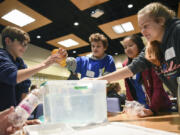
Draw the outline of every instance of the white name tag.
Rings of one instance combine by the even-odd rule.
[[[166,61],[175,57],[176,57],[175,52],[173,47],[170,48],[165,51],[165,59]]]
[[[89,77],[94,77],[95,76],[95,72],[88,70],[87,69],[86,76]]]

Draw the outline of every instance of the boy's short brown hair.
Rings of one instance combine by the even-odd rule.
[[[17,40],[21,42],[28,41],[26,42],[30,42],[30,38],[28,33],[16,27],[8,26],[3,29],[1,35],[2,33],[2,40],[3,48],[6,48],[5,38],[8,37],[12,40],[12,41]]]
[[[92,34],[91,34],[89,38],[89,42],[97,42],[102,41],[104,48],[107,48],[108,46],[108,41],[106,37],[102,34],[98,33],[94,33]]]

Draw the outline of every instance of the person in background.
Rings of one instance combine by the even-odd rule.
[[[2,111],[12,106],[15,106],[20,102],[22,93],[28,93],[28,90],[31,83],[29,79],[27,79],[39,71],[44,69],[47,68],[58,60],[60,60],[59,56],[61,56],[58,54],[52,55],[47,58],[46,60],[39,64],[33,67],[29,68],[26,66],[22,58],[21,58],[27,49],[28,48],[28,44],[30,40],[29,34],[20,29],[15,27],[8,26],[3,29],[1,34],[2,38],[3,49],[0,49],[0,87],[1,91],[0,98],[0,111]],[[61,55],[63,55],[63,52],[61,52]]]
[[[109,82],[127,78],[132,76],[139,72],[141,72],[148,68],[154,67],[155,71],[160,78],[176,97],[177,95],[177,88],[178,86],[177,81],[177,77],[179,77],[180,73],[180,37],[180,20],[175,17],[175,12],[171,10],[167,7],[159,3],[155,2],[149,4],[142,9],[138,12],[138,23],[141,30],[141,32],[145,37],[149,43],[148,42],[147,48],[151,48],[154,51],[149,51],[152,52],[156,51],[153,49],[152,44],[156,44],[156,48],[159,48],[160,52],[159,50],[158,56],[162,59],[159,60],[159,65],[156,65],[156,63],[152,63],[150,59],[148,58],[153,54],[146,54],[150,52],[145,50],[143,50],[137,58],[133,59],[133,61],[128,65],[112,73],[95,79],[98,80],[108,80]],[[145,53],[147,57],[145,57]]]
[[[104,52],[106,51],[108,47],[108,43],[107,38],[103,35],[99,33],[95,33],[90,35],[89,40],[91,44],[91,48],[92,54],[89,58],[89,56],[83,56],[75,58],[71,57],[68,57],[66,60],[68,70],[73,72],[74,73],[79,73],[81,74],[81,78],[88,77],[92,77],[90,78],[102,76],[116,70],[115,64],[112,56],[110,55],[108,55]]]
[[[123,107],[125,103],[126,98],[125,94],[121,93],[122,94],[119,94],[121,90],[121,86],[120,86],[119,82],[114,82],[116,83],[111,83],[107,85],[107,98],[118,98],[119,100],[120,109],[122,112],[123,108]],[[107,102],[109,102],[108,99]]]
[[[131,101],[135,100],[140,103],[144,105],[143,113],[139,114],[139,117],[144,117],[154,115],[154,114],[159,112],[160,111],[169,111],[171,107],[171,103],[169,98],[163,87],[163,85],[161,81],[158,77],[153,68],[148,68],[150,69],[147,69],[142,72],[137,73],[132,77],[130,77],[125,79],[126,93],[126,100]],[[139,54],[143,49],[144,45],[143,41],[140,36],[136,35],[132,35],[127,37],[122,41],[122,43],[124,50],[124,51],[128,58],[125,62],[124,60],[123,66],[129,65]]]
[[[107,91],[107,96],[110,97],[119,97],[118,91],[119,93],[121,91],[121,87],[119,83],[117,81],[116,83],[112,83],[108,84]]]

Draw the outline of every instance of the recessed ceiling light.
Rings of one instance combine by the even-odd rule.
[[[21,27],[22,27],[35,21],[35,19],[18,10],[16,9],[13,10],[9,12],[3,16],[1,18],[7,21],[17,25]]]
[[[95,12],[94,9],[91,13],[92,14],[96,13]]]
[[[122,27],[121,25],[116,25],[111,28],[115,31],[113,32],[115,32],[119,34],[120,34],[125,32]]]
[[[39,39],[42,37],[39,35],[37,35],[36,38]]]
[[[68,40],[61,41],[57,43],[59,44],[66,47],[70,47],[78,45],[79,43],[71,39],[66,39]]]
[[[73,53],[75,54],[76,52],[74,49]]]
[[[78,26],[80,24],[78,22],[74,22],[74,26]]]
[[[118,53],[115,53],[115,55],[118,55]]]
[[[135,30],[134,29],[134,28],[131,22],[129,22],[121,24],[122,28],[127,32]]]
[[[128,8],[132,8],[133,6],[133,4],[129,4],[128,7]]]
[[[103,15],[104,13],[104,11],[99,9],[95,9],[97,10],[91,12],[91,17],[97,18]]]

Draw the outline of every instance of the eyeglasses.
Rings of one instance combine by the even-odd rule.
[[[20,42],[20,44],[23,48],[27,48],[29,44],[24,42]]]
[[[29,44],[25,41],[23,42],[16,39],[15,40],[19,42],[19,43],[23,48],[27,48]]]

